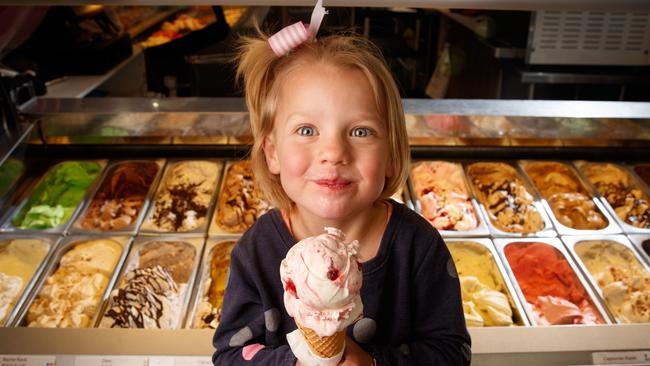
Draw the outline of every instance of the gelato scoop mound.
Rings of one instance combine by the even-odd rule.
[[[359,246],[358,241],[344,242],[345,236],[339,229],[325,227],[326,233],[300,241],[291,248],[280,266],[280,274],[285,291],[284,300],[287,312],[302,327],[314,330],[319,336],[326,337],[342,331],[361,316],[363,308],[360,296],[362,281],[361,267],[357,257]]]

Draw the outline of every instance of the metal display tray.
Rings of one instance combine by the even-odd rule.
[[[464,170],[461,162],[451,160],[447,162],[457,164],[461,172],[464,182],[466,190],[470,198],[471,204],[474,210],[478,224],[476,228],[469,230],[444,230],[438,229],[442,236],[447,237],[471,237],[488,236],[490,232],[488,228],[487,222],[471,189],[469,186],[468,179]],[[411,166],[407,183],[411,196],[411,201],[413,205],[413,209],[422,216],[422,209],[420,200],[414,186],[412,171],[414,167],[418,164],[427,162],[427,160],[416,160]]]
[[[482,215],[486,218],[492,237],[511,237],[515,238],[532,237],[555,237],[556,233],[550,220],[534,191],[531,184],[517,165],[512,162],[506,161],[496,161],[492,163],[502,163],[507,165],[514,169],[518,176],[524,187],[532,197],[533,200],[532,205],[539,214],[544,224],[543,228],[537,232],[525,233],[521,233],[507,232],[500,229],[493,224],[490,213],[485,203],[480,199],[480,195],[478,189],[473,183],[468,169],[475,163],[464,163],[465,172],[470,186],[472,190],[472,194],[477,198]]]
[[[622,322],[614,311],[613,311],[596,279],[588,269],[576,251],[575,248],[577,244],[583,241],[611,241],[619,244],[628,249],[634,257],[645,270],[650,275],[650,267],[639,255],[626,236],[622,235],[611,235],[605,236],[597,235],[580,237],[574,236],[563,236],[562,240],[575,260],[582,270],[594,289],[598,294],[603,304],[606,308],[611,316],[611,318],[618,323]]]
[[[114,161],[110,163],[101,179],[101,183],[97,184],[96,188],[86,201],[81,212],[73,224],[71,225],[69,230],[71,234],[80,235],[135,235],[138,230],[145,213],[159,182],[165,163],[165,159],[141,159],[139,160],[126,160]],[[142,205],[136,217],[130,225],[117,230],[86,229],[82,227],[82,222],[87,216],[96,195],[98,194],[104,183],[118,166],[125,163],[150,163],[154,162],[158,165],[158,169],[145,197]]]
[[[131,246],[130,251],[122,267],[119,275],[112,288],[108,293],[107,298],[101,310],[101,316],[97,321],[96,327],[103,327],[102,323],[106,313],[112,305],[115,292],[119,290],[122,286],[124,277],[128,272],[138,268],[139,253],[147,243],[155,241],[162,241],[166,242],[175,241],[185,242],[192,246],[195,250],[195,256],[193,262],[193,267],[187,284],[177,284],[179,288],[179,294],[181,305],[178,314],[178,318],[174,320],[171,329],[180,329],[184,322],[190,299],[194,287],[195,279],[198,269],[205,241],[204,236],[197,236],[193,237],[164,235],[165,236],[144,236],[136,238]],[[186,285],[185,289],[181,285]]]
[[[589,185],[575,168],[569,164],[556,161],[543,161],[562,164],[573,173],[588,195],[590,195],[593,203],[599,211],[608,222],[607,226],[601,229],[596,230],[584,229],[575,229],[567,226],[560,222],[554,213],[552,208],[548,202],[547,197],[544,197],[526,170],[526,166],[531,163],[542,162],[537,160],[520,160],[519,163],[522,171],[526,174],[526,178],[531,182],[531,186],[535,191],[537,196],[541,198],[540,200],[548,215],[552,221],[559,235],[587,235],[610,234],[617,234],[622,232],[614,219],[598,197],[597,193],[593,191],[593,188]]]
[[[630,184],[630,188],[635,188],[641,190],[639,191],[647,197],[645,198],[650,198],[650,190],[638,177],[628,166],[612,163],[591,162],[583,161],[575,161],[574,163],[578,169],[577,169],[582,175],[584,181],[588,183],[593,191],[595,192],[611,216],[615,219],[617,223],[622,229],[625,234],[650,234],[650,227],[646,228],[639,228],[629,224],[618,216],[615,209],[608,201],[605,196],[604,198],[595,186],[586,176],[583,170],[583,167],[588,164],[610,164],[620,169],[629,176]]]
[[[43,175],[26,191],[24,196],[20,199],[18,204],[11,211],[6,217],[5,221],[0,228],[0,232],[7,232],[16,234],[39,235],[46,235],[51,234],[56,235],[65,234],[70,226],[74,221],[81,210],[84,204],[85,199],[93,192],[100,181],[106,166],[106,160],[100,159],[96,160],[72,160],[58,161],[51,165]],[[57,166],[69,162],[95,162],[100,164],[100,171],[97,175],[92,183],[87,187],[83,197],[77,204],[73,212],[67,221],[53,228],[45,229],[23,229],[13,226],[12,221],[16,215],[18,215],[28,202],[29,198],[34,194],[36,189],[44,182],[46,177],[50,175]]]
[[[168,161],[157,189],[151,200],[148,210],[140,227],[139,235],[159,235],[164,233],[168,233],[176,235],[195,235],[200,234],[205,235],[214,212],[216,197],[221,179],[223,172],[223,161],[212,159],[206,159],[196,160],[172,160]],[[156,210],[158,197],[165,191],[167,182],[170,177],[172,169],[177,165],[193,161],[199,161],[212,163],[216,166],[217,172],[211,195],[210,202],[207,208],[206,214],[203,218],[203,223],[191,230],[185,231],[165,231],[156,226],[153,222],[153,217]]]
[[[243,230],[232,230],[224,227],[218,223],[219,216],[220,212],[224,208],[222,206],[225,199],[224,194],[225,186],[228,178],[230,174],[231,167],[238,163],[246,162],[244,161],[227,161],[222,177],[219,189],[219,193],[216,202],[213,217],[211,218],[210,227],[208,232],[210,236],[217,235],[227,235],[240,234],[244,232],[248,227]],[[271,208],[269,205],[269,209]]]
[[[505,286],[511,307],[514,311],[514,318],[517,325],[524,326],[530,326],[531,323],[526,314],[522,301],[517,294],[510,278],[492,241],[487,238],[452,238],[448,239],[445,239],[445,243],[449,246],[455,243],[466,242],[474,243],[485,248],[491,256],[491,258],[498,270],[502,280]]]
[[[59,244],[55,253],[50,257],[49,264],[28,298],[25,302],[19,314],[11,324],[15,327],[23,327],[28,326],[27,321],[29,310],[34,300],[39,296],[49,277],[51,276],[59,269],[61,260],[66,253],[77,245],[87,242],[97,240],[109,240],[115,242],[121,246],[122,250],[117,260],[112,273],[107,282],[106,287],[103,291],[96,305],[96,310],[92,320],[89,324],[89,327],[93,327],[100,315],[99,309],[101,309],[102,305],[106,298],[110,289],[117,278],[117,274],[125,259],[131,243],[131,238],[123,236],[101,237],[84,235],[82,236],[69,236],[62,239]]]
[[[506,268],[518,295],[522,302],[525,311],[532,325],[538,325],[535,320],[535,316],[530,306],[527,302],[523,292],[505,254],[505,248],[515,242],[531,243],[536,242],[543,243],[551,246],[560,252],[571,268],[580,283],[590,298],[606,324],[612,324],[612,319],[603,304],[601,297],[596,296],[591,286],[585,279],[583,275],[562,243],[559,238],[510,238],[506,239],[495,239],[494,243]]]
[[[192,296],[192,300],[186,321],[185,328],[208,328],[196,326],[199,319],[196,319],[198,314],[198,309],[201,303],[207,301],[207,297],[211,282],[210,273],[212,258],[212,252],[219,246],[225,245],[226,242],[232,241],[237,242],[241,236],[233,235],[225,235],[223,236],[216,236],[208,238],[205,245],[196,281],[196,285]]]

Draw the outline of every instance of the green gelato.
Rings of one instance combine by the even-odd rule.
[[[8,159],[0,167],[0,197],[4,196],[14,183],[22,174],[25,168],[24,163],[18,160],[12,159]]]
[[[56,227],[68,221],[76,208],[83,198],[87,190],[101,170],[101,165],[96,162],[73,162],[60,163],[50,170],[47,175],[35,189],[19,213],[13,218],[12,223],[15,227],[23,229],[46,229]]]

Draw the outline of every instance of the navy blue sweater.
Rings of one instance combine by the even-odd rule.
[[[348,328],[348,335],[377,360],[377,365],[469,365],[471,358],[471,342],[465,324],[462,308],[460,286],[454,264],[444,242],[436,230],[425,220],[402,204],[391,201],[394,207],[375,258],[363,263],[363,283],[361,295],[364,306],[364,317]],[[225,293],[220,324],[214,335],[213,343],[216,348],[213,358],[214,365],[295,365],[296,359],[286,342],[286,334],[296,329],[295,321],[288,315],[283,304],[283,288],[280,277],[279,268],[290,247],[296,243],[277,209],[265,215],[243,235],[232,253],[228,283]]]

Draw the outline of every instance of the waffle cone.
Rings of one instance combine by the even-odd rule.
[[[345,342],[345,332],[341,331],[336,333],[331,336],[323,337],[319,336],[315,331],[309,328],[303,328],[298,322],[297,325],[304,337],[312,353],[317,356],[323,358],[330,358],[340,353],[343,349]]]

